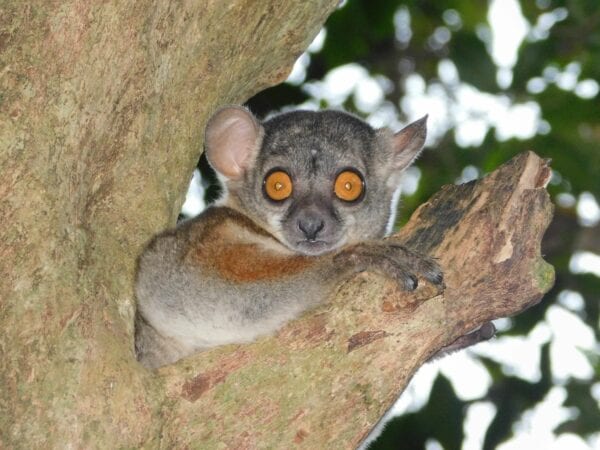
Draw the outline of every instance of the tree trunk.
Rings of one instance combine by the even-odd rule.
[[[140,367],[133,357],[133,279],[135,259],[150,236],[174,223],[202,148],[202,132],[207,116],[221,104],[242,102],[260,90],[284,80],[298,55],[307,47],[338,0],[139,1],[121,0],[112,2],[89,0],[38,1],[4,0],[0,3],[0,325],[0,448],[96,447],[115,448],[158,444],[166,402],[162,379]]]
[[[136,258],[145,242],[156,232],[174,223],[187,187],[188,179],[200,153],[203,123],[218,104],[241,102],[257,91],[285,78],[296,56],[305,48],[338,1],[123,1],[112,3],[75,0],[60,2],[4,1],[0,11],[1,86],[0,121],[0,218],[1,367],[0,447],[275,448],[354,448],[404,388],[414,371],[435,351],[492,318],[515,314],[539,300],[552,284],[553,270],[540,258],[539,245],[552,211],[544,186],[550,173],[546,163],[530,152],[519,156],[480,182],[446,187],[418,210],[396,238],[439,258],[448,286],[441,296],[425,285],[412,294],[400,293],[388,280],[366,273],[343,285],[331,302],[285,326],[278,334],[248,345],[217,348],[152,373],[139,365],[133,357],[133,277]]]

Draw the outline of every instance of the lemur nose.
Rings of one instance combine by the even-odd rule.
[[[306,238],[310,241],[316,240],[317,235],[324,227],[324,221],[318,217],[306,217],[298,220],[298,225],[299,229],[303,232]]]

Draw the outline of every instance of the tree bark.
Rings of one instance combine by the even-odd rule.
[[[241,103],[256,92],[285,79],[294,62],[318,32],[338,0],[232,0],[122,0],[110,2],[93,0],[34,1],[4,0],[0,3],[0,325],[0,448],[102,447],[107,448],[151,446],[159,441],[165,398],[161,379],[139,367],[133,356],[133,279],[135,259],[150,236],[174,224],[202,146],[202,130],[207,117],[222,103]]]
[[[150,236],[174,223],[187,187],[188,178],[200,154],[203,123],[219,104],[241,102],[260,89],[284,79],[297,55],[305,48],[338,1],[123,1],[112,3],[77,0],[35,3],[7,0],[0,9],[1,86],[0,121],[0,243],[0,353],[0,447],[287,448],[354,448],[400,393],[416,369],[434,352],[490,319],[514,314],[537,302],[553,283],[553,270],[540,257],[539,244],[553,209],[544,188],[550,173],[546,163],[530,152],[519,156],[480,182],[447,187],[422,206],[396,238],[438,258],[445,272],[447,289],[439,296],[426,284],[411,294],[399,292],[388,280],[366,273],[342,285],[332,301],[284,327],[280,332],[250,345],[216,348],[155,372],[145,370],[133,359],[133,277],[136,257]]]
[[[163,410],[163,439],[171,445],[183,446],[200,441],[202,448],[291,448],[355,448],[401,393],[415,371],[440,349],[492,319],[514,315],[538,302],[554,283],[554,270],[540,257],[540,242],[551,218],[553,208],[545,188],[551,174],[546,162],[529,151],[518,156],[482,180],[458,186],[446,186],[415,212],[405,227],[393,237],[413,248],[437,258],[445,274],[446,289],[439,296],[432,286],[422,285],[413,293],[400,292],[393,282],[372,274],[362,274],[341,286],[331,302],[287,325],[275,335],[249,345],[223,347],[199,354],[158,371],[170,400]],[[193,435],[180,433],[184,425]]]

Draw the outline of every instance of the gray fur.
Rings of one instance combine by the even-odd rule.
[[[392,209],[401,173],[420,153],[425,137],[425,120],[418,121],[395,135],[388,130],[375,130],[361,120],[347,113],[331,111],[316,112],[300,111],[278,115],[260,124],[246,111],[236,106],[218,110],[207,126],[207,156],[224,182],[225,197],[198,217],[156,237],[140,257],[136,286],[138,313],[136,328],[136,350],[140,361],[149,368],[164,365],[197,351],[224,344],[248,342],[276,330],[289,320],[325,300],[341,281],[357,271],[372,270],[394,278],[404,289],[415,289],[419,276],[439,286],[443,285],[441,271],[435,263],[393,242],[380,241],[395,213]],[[345,167],[361,172],[366,190],[359,201],[349,203],[336,198],[333,189],[336,176]],[[292,197],[280,202],[269,200],[262,189],[265,176],[274,168],[284,169],[293,179]],[[228,268],[226,251],[248,252],[249,245],[256,253],[256,261],[264,261],[264,268],[249,265],[247,274],[235,272],[239,261],[233,260]],[[323,225],[310,237],[300,224],[313,221]],[[244,133],[231,133],[231,128],[238,125],[246,120]],[[278,265],[290,264],[290,271],[280,273]],[[234,164],[237,170],[230,170],[222,164]],[[232,143],[232,136],[241,140]]]

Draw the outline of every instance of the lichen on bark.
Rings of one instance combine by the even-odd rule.
[[[133,278],[136,256],[150,236],[175,222],[189,179],[202,148],[202,131],[205,118],[222,103],[240,103],[261,89],[285,79],[297,57],[308,45],[338,1],[332,0],[289,1],[132,1],[108,2],[73,0],[58,2],[6,0],[0,6],[0,219],[0,302],[1,351],[0,382],[0,447],[134,447],[158,441],[166,398],[159,378],[139,366],[133,357]]]
[[[153,234],[174,223],[201,149],[203,122],[219,104],[241,102],[266,86],[282,81],[338,2],[334,1],[123,1],[110,3],[78,0],[55,2],[6,0],[0,7],[0,217],[4,226],[0,227],[0,353],[0,448],[107,447],[289,448],[295,445],[311,448],[354,447],[402,390],[416,369],[435,351],[490,318],[516,313],[539,300],[552,278],[540,258],[538,245],[552,210],[541,180],[548,166],[533,154],[524,154],[478,183],[444,189],[419,209],[397,238],[439,258],[446,273],[447,290],[439,296],[425,286],[413,295],[401,294],[390,281],[367,273],[341,286],[333,300],[254,344],[217,348],[152,373],[139,365],[133,355],[133,280],[136,257]]]

